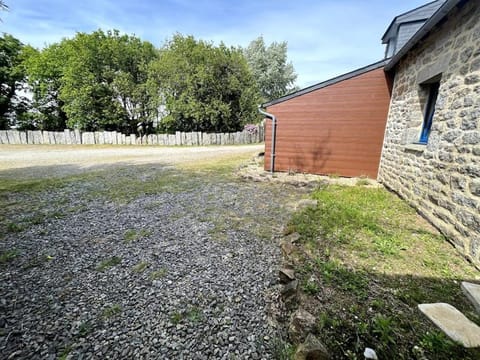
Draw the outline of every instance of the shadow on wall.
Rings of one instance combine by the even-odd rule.
[[[331,135],[330,136],[331,131],[328,130],[325,136],[319,137],[314,140],[314,142],[305,143],[299,142],[295,143],[293,154],[295,154],[288,158],[288,171],[299,172],[305,172],[321,174],[325,174],[324,167],[331,155],[331,150],[328,145]]]

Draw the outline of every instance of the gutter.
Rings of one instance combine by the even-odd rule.
[[[271,141],[270,170],[270,171],[272,175],[274,171],[275,161],[275,152],[276,132],[276,127],[277,121],[275,115],[274,115],[263,110],[262,109],[260,104],[258,107],[258,111],[262,114],[266,116],[268,118],[272,120],[272,136]]]

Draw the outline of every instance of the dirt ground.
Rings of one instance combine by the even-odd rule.
[[[59,176],[91,170],[117,164],[122,165],[159,164],[171,165],[198,162],[225,156],[253,154],[264,150],[264,144],[256,144],[254,145],[197,147],[177,147],[107,146],[63,145],[59,146],[39,145],[0,145],[0,177],[5,176],[13,170],[15,176],[29,177],[46,176]]]

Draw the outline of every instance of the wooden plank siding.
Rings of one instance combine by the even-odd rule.
[[[336,174],[347,177],[364,176],[376,179],[377,175],[390,99],[390,85],[383,68],[378,68],[353,77],[267,107],[267,111],[275,115],[277,120],[275,171],[290,171],[320,174]],[[265,135],[265,170],[270,170],[271,132],[271,121],[267,119]]]

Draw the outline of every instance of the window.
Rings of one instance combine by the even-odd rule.
[[[435,110],[435,105],[437,100],[440,82],[434,82],[433,83],[425,84],[426,89],[428,94],[428,98],[426,103],[424,115],[424,119],[422,129],[420,136],[419,143],[426,144],[428,140],[430,134],[432,123],[433,118]]]

